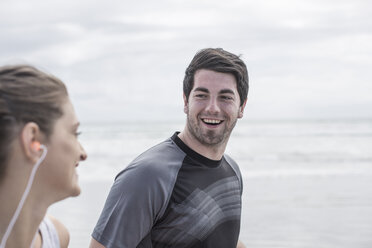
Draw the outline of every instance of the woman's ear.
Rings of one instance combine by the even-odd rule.
[[[26,158],[34,163],[39,159],[40,155],[40,145],[39,138],[41,134],[40,131],[39,127],[36,123],[32,122],[27,123],[23,126],[20,136],[20,140],[22,149]]]

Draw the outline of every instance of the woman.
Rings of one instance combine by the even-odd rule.
[[[80,190],[76,169],[80,161],[86,160],[87,155],[78,140],[78,131],[79,123],[69,98],[65,85],[58,79],[53,76],[42,72],[31,66],[7,66],[0,68],[0,203],[0,247],[44,247],[68,247],[69,236],[65,227],[57,219],[46,215],[47,210],[50,205],[67,197],[80,195]]]

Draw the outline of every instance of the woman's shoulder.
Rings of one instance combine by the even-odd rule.
[[[70,239],[69,233],[67,229],[63,223],[53,216],[49,215],[48,214],[46,218],[48,218],[54,226],[57,232],[60,243],[61,248],[67,248],[69,243],[69,239]]]

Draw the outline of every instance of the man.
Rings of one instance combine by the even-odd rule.
[[[143,153],[118,175],[107,199],[104,208],[92,235],[91,248],[104,247],[146,248],[151,247],[163,248],[167,247],[224,248],[245,247],[238,240],[240,228],[242,181],[238,166],[230,157],[224,154],[227,143],[238,118],[242,118],[248,91],[248,78],[246,66],[239,57],[222,49],[209,49],[200,50],[195,56],[187,69],[183,84],[184,110],[187,116],[187,124],[181,133],[176,132],[172,137]]]

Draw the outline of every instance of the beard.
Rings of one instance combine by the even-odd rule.
[[[218,146],[227,144],[229,138],[231,133],[237,122],[237,117],[233,120],[226,120],[219,125],[224,125],[224,127],[217,130],[206,129],[203,125],[202,121],[198,118],[191,118],[189,114],[187,116],[187,127],[190,133],[197,141],[203,145],[210,147]]]

